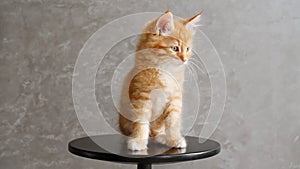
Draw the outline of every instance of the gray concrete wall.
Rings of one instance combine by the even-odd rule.
[[[61,169],[135,168],[131,165],[124,165],[85,159],[74,156],[67,152],[67,144],[69,140],[85,135],[77,119],[72,102],[71,84],[73,68],[80,49],[88,38],[102,26],[114,19],[132,13],[148,11],[162,12],[170,8],[177,16],[188,17],[204,9],[202,20],[202,29],[212,41],[219,53],[225,68],[228,91],[226,107],[222,120],[213,136],[217,140],[222,144],[222,152],[216,157],[199,161],[161,166],[154,166],[154,168],[184,168],[239,169],[300,169],[300,108],[299,104],[300,94],[300,1],[296,0],[247,0],[199,1],[195,0],[179,1],[166,1],[142,0],[119,1],[89,0],[85,1],[73,0],[55,0],[51,1],[37,0],[1,0],[0,5],[0,120],[0,169],[38,169],[42,168]]]

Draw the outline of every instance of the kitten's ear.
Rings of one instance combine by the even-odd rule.
[[[172,14],[169,10],[167,11],[157,19],[156,26],[156,33],[163,36],[169,35],[174,29],[173,15]]]
[[[196,24],[200,21],[200,20],[202,12],[201,10],[201,12],[191,18],[186,20],[185,22],[186,28],[192,32],[193,34],[195,31],[195,27],[200,26]]]

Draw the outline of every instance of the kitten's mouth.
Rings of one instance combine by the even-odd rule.
[[[189,59],[183,58],[180,57],[180,62],[181,60],[183,64],[187,64],[188,60]]]

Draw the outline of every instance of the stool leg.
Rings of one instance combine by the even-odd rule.
[[[137,169],[151,169],[151,167],[152,169],[151,164],[138,164]]]

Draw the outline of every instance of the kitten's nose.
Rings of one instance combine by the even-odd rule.
[[[180,60],[183,62],[187,61],[185,60],[187,59],[183,56],[185,55],[179,55]]]

